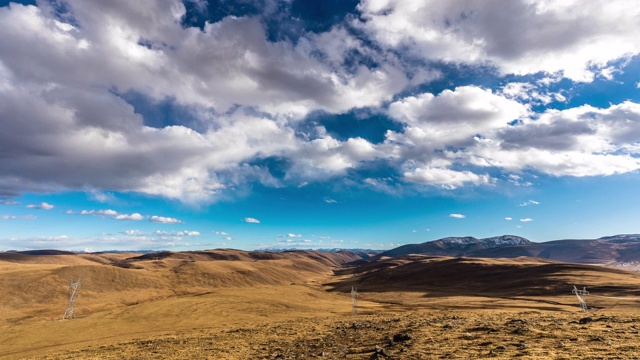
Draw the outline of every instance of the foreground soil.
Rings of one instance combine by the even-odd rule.
[[[326,318],[308,318],[228,328],[223,330],[206,328],[95,346],[33,359],[301,359],[323,358],[328,359],[476,359],[481,358],[522,359],[627,359],[640,357],[640,350],[638,317],[603,312],[590,314],[578,313],[538,312],[433,311],[396,314],[347,316]]]

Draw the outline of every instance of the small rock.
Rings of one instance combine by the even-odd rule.
[[[515,347],[521,350],[522,350],[528,347],[527,344],[523,343],[518,343],[513,345],[515,346]]]
[[[374,352],[369,359],[371,360],[380,359],[387,359],[390,357],[389,356],[384,349],[378,346],[376,346],[376,348]]]
[[[410,335],[406,333],[398,333],[393,336],[393,342],[402,342],[407,341],[412,339],[411,335]]]
[[[495,350],[499,350],[502,351],[506,350],[506,347],[502,345],[500,345],[496,347]]]
[[[526,327],[520,326],[521,327],[517,327],[513,332],[513,333],[518,334],[526,333],[526,332],[530,331],[530,329]]]
[[[504,324],[506,325],[518,323],[522,324],[526,324],[528,322],[525,320],[517,318],[514,318],[509,320]]]
[[[586,324],[592,322],[592,318],[590,317],[584,317],[579,320],[579,324]]]

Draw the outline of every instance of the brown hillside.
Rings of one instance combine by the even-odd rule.
[[[359,259],[356,255],[348,252],[334,253],[299,252],[273,253],[257,253],[234,250],[213,250],[209,251],[176,253],[110,255],[106,254],[52,255],[47,256],[7,253],[0,262],[0,310],[0,324],[44,316],[54,318],[62,314],[68,297],[67,286],[71,280],[81,280],[81,295],[79,299],[79,314],[108,309],[126,304],[132,304],[180,295],[203,293],[222,287],[235,288],[262,285],[288,285],[292,283],[304,283],[330,275],[332,268],[342,263]]]
[[[331,287],[337,291],[347,291],[353,286],[363,291],[376,292],[398,291],[425,292],[432,296],[439,296],[455,294],[467,295],[474,294],[484,296],[536,296],[560,294],[569,294],[573,286],[588,286],[602,293],[614,292],[634,296],[640,295],[640,275],[610,268],[590,265],[563,263],[541,259],[524,257],[504,259],[433,257],[418,255],[410,255],[396,258],[383,258],[365,265],[340,272],[344,277],[339,281],[332,283]]]
[[[56,255],[14,258],[0,262],[0,322],[0,359],[44,358],[49,359],[172,359],[195,358],[236,359],[328,358],[371,359],[382,350],[393,359],[464,358],[494,357],[499,358],[570,358],[577,353],[588,358],[635,358],[640,349],[634,342],[640,305],[633,299],[640,299],[637,274],[601,267],[561,263],[535,258],[493,259],[411,256],[379,259],[359,266],[349,265],[360,257],[350,252],[336,253],[303,252],[257,253],[226,249],[177,253]],[[66,304],[69,279],[82,281],[75,319],[60,321]],[[587,298],[591,313],[581,314],[575,295],[571,294],[572,285],[588,287],[592,295]],[[358,288],[358,316],[352,317],[351,286]],[[587,325],[580,323],[586,315],[594,318]]]
[[[329,253],[309,252],[260,253],[232,250],[213,250],[181,253],[133,254],[33,255],[11,253],[0,261],[0,327],[11,331],[0,333],[0,348],[11,349],[14,356],[41,348],[54,349],[65,343],[89,343],[97,339],[128,338],[132,335],[206,326],[223,318],[225,322],[264,320],[273,316],[277,318],[299,316],[318,306],[326,312],[336,305],[336,295],[324,292],[320,285],[339,264],[356,260],[360,257],[350,252]],[[60,322],[68,298],[67,287],[70,281],[81,279],[80,294],[76,302],[76,320]],[[248,311],[246,316],[239,314],[244,310]]]

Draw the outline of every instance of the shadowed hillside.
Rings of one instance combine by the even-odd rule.
[[[523,257],[510,259],[432,257],[422,255],[409,255],[395,258],[383,258],[355,268],[341,270],[336,273],[344,276],[341,280],[330,284],[332,290],[346,292],[353,286],[363,291],[372,292],[389,292],[395,291],[424,292],[429,296],[470,295],[495,296],[539,296],[561,294],[569,294],[574,285],[596,287],[592,288],[601,293],[613,292],[630,296],[640,296],[640,275],[620,270],[590,265],[564,263],[540,259]]]

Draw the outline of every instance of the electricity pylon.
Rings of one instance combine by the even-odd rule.
[[[582,290],[577,289],[574,285],[572,292],[572,293],[576,295],[579,301],[581,309],[583,312],[587,312],[588,308],[586,302],[580,295],[589,295],[589,293],[584,286]]]
[[[66,310],[64,314],[63,319],[71,319],[75,317],[75,301],[77,297],[80,286],[80,279],[74,283],[72,279],[68,288],[69,294],[69,298]]]

